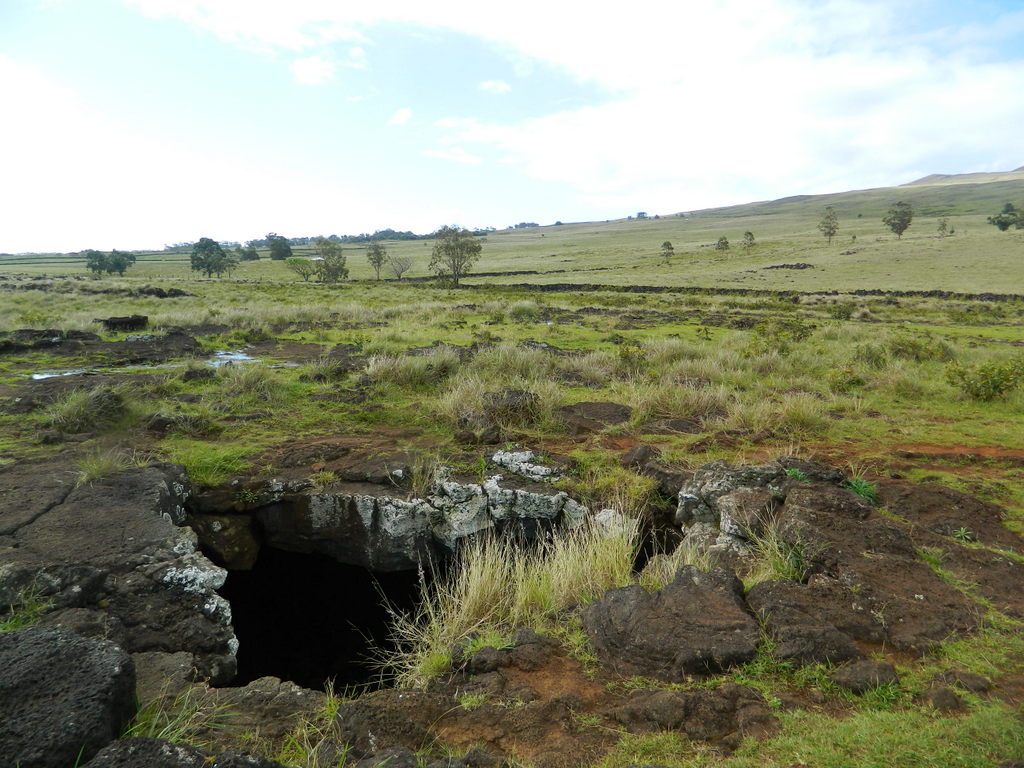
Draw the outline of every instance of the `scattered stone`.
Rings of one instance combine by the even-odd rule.
[[[0,633],[0,752],[6,764],[29,768],[66,768],[80,758],[87,761],[119,734],[135,712],[135,673],[131,657],[109,641],[86,638],[61,630],[49,628],[32,628],[24,630]]]
[[[688,418],[673,418],[671,419],[662,419],[649,422],[641,426],[639,431],[643,434],[671,435],[678,434],[699,434],[704,431],[704,427],[699,420]]]
[[[210,380],[216,377],[215,369],[208,367],[188,367],[183,370],[180,375],[181,380],[186,382],[193,381],[197,381]]]
[[[142,330],[146,328],[148,324],[148,316],[140,315],[130,315],[132,316],[112,317],[100,320],[107,332],[126,331],[133,331]]]
[[[964,671],[953,671],[943,675],[941,679],[945,682],[952,685],[957,685],[973,693],[985,693],[992,689],[992,682],[986,678],[980,675]]]
[[[563,406],[556,409],[556,413],[564,423],[572,436],[577,437],[596,432],[602,431],[610,426],[626,423],[632,417],[632,409],[627,406],[609,402],[581,402],[571,405]]]
[[[888,662],[872,660],[862,660],[841,667],[832,673],[831,678],[837,684],[855,693],[860,694],[887,684],[896,682],[898,678],[894,666]]]
[[[656,447],[645,444],[640,444],[621,455],[619,462],[623,468],[641,470],[649,463],[655,460],[660,456],[660,452]]]
[[[634,693],[628,702],[612,712],[612,719],[624,725],[631,732],[684,731],[689,738],[721,743],[724,739],[734,747],[742,737],[766,738],[776,732],[778,723],[761,694],[754,688],[727,683],[713,690],[688,692],[639,690]]]
[[[923,701],[933,708],[944,713],[948,713],[966,710],[967,707],[965,702],[957,693],[947,686],[933,684],[923,695]]]
[[[714,673],[749,660],[755,656],[759,638],[757,622],[746,612],[742,585],[732,572],[720,567],[706,574],[691,566],[683,566],[673,581],[661,590],[651,593],[636,585],[612,590],[583,610],[583,624],[594,649],[603,662],[621,674],[649,676],[670,682],[681,682],[687,675]]]

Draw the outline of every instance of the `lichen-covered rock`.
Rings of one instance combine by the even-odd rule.
[[[554,468],[535,461],[537,455],[531,450],[525,449],[523,450],[498,450],[491,457],[492,463],[511,472],[534,482],[543,482],[561,479],[562,475]]]
[[[274,502],[255,511],[267,544],[292,551],[324,553],[341,562],[380,571],[396,571],[416,568],[419,564],[453,554],[461,540],[486,531],[500,531],[515,527],[528,537],[555,525],[580,526],[588,511],[564,492],[549,486],[492,476],[482,484],[454,480],[441,470],[425,498],[400,498],[387,488],[367,484],[326,492],[282,484]]]
[[[44,479],[41,504],[30,501],[41,478],[64,474],[53,461],[44,464],[24,463],[0,469],[0,484],[12,491],[0,497],[0,529],[7,532],[0,541],[0,602],[16,603],[27,588],[50,602],[45,622],[93,635],[114,637],[128,652],[190,652],[200,673],[224,683],[234,675],[236,642],[231,626],[230,606],[216,592],[227,574],[198,551],[196,533],[182,525],[191,488],[182,467],[163,463],[128,470],[76,487],[70,472],[65,486],[51,486]]]
[[[135,711],[135,675],[131,657],[109,641],[82,637],[62,630],[32,628],[20,631],[0,633],[0,752],[4,764],[24,768],[67,768],[78,759],[87,760],[118,735]]]

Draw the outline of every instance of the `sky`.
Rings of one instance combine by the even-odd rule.
[[[202,237],[239,242],[274,232],[290,237],[371,232],[385,228],[428,233],[447,223],[472,228],[621,218],[639,211],[663,214],[781,197],[901,184],[929,174],[1009,170],[1024,164],[1024,1],[877,0],[708,0],[616,4],[523,0],[513,5],[456,0],[352,2],[329,0],[0,0],[0,253],[157,248]]]

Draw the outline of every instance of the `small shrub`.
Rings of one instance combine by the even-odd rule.
[[[653,556],[645,566],[638,578],[638,583],[649,591],[654,591],[662,588],[672,582],[681,567],[686,566],[692,566],[702,571],[710,571],[715,562],[715,558],[707,549],[703,549],[685,542],[681,542],[672,553],[660,553]]]
[[[971,398],[982,401],[991,401],[1006,394],[1024,383],[1024,358],[1018,358],[1006,363],[988,363],[971,366],[953,363],[946,368],[946,377],[950,384],[954,385]]]
[[[335,472],[328,470],[321,470],[312,474],[309,479],[316,490],[322,492],[338,481],[338,477]]]
[[[851,319],[856,308],[854,304],[847,302],[840,302],[832,305],[828,307],[828,312],[834,319],[846,321]]]
[[[748,343],[744,351],[745,356],[750,357],[767,354],[772,352],[783,355],[788,354],[793,343],[797,343],[807,339],[813,331],[813,327],[807,324],[801,317],[773,317],[756,324],[753,329],[754,336]]]
[[[798,468],[789,468],[785,470],[785,474],[789,477],[803,483],[809,482],[809,478],[803,471]]]
[[[837,393],[847,393],[857,387],[865,386],[866,381],[852,367],[848,366],[841,368],[836,368],[830,369],[826,377],[826,381],[830,390]]]
[[[920,362],[935,360],[943,362],[950,362],[954,356],[954,350],[948,343],[926,332],[921,334],[913,335],[907,332],[899,332],[891,337],[886,344],[888,350],[891,355],[898,358]]]
[[[460,363],[458,353],[447,347],[439,347],[424,355],[377,355],[370,358],[366,370],[367,377],[376,382],[390,384],[406,388],[415,388],[433,386],[447,379],[458,370]]]

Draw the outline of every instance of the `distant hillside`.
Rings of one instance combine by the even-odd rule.
[[[1024,167],[1008,172],[948,175],[934,174],[905,185],[829,194],[792,196],[776,200],[694,211],[686,214],[691,217],[716,219],[785,214],[799,216],[820,216],[822,209],[828,205],[835,207],[840,216],[881,217],[894,202],[903,201],[913,204],[918,216],[990,215],[998,212],[1006,202],[1014,202],[1019,206],[1024,205]]]
[[[932,174],[901,186],[928,186],[1000,182],[1005,181],[1024,180],[1024,166],[1011,171],[1003,172],[986,172],[959,174]]]

